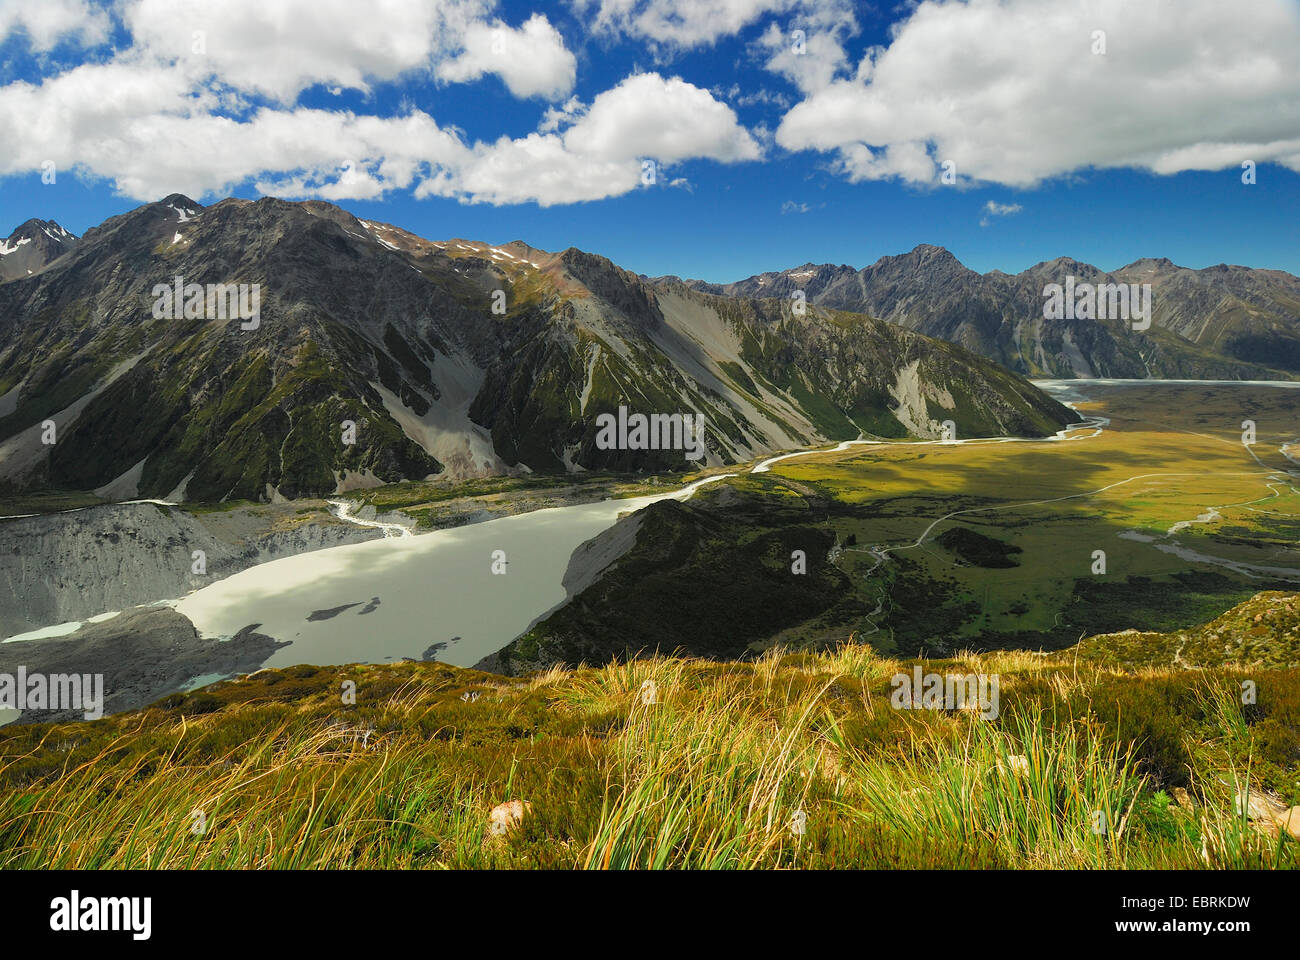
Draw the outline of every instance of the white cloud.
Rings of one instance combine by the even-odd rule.
[[[53,159],[60,169],[77,168],[90,175],[111,179],[120,193],[145,201],[176,191],[196,196],[226,193],[233,185],[254,177],[264,192],[287,196],[318,196],[335,199],[375,197],[384,189],[408,188],[423,172],[431,177],[437,168],[454,169],[470,154],[459,138],[420,112],[389,118],[301,108],[290,111],[263,108],[244,122],[197,111],[191,114],[146,112],[133,116],[96,114],[93,100],[79,117],[65,114],[69,130],[54,143],[23,135],[24,153],[0,158],[0,174],[38,167],[43,159]],[[0,127],[13,121],[15,106],[20,124],[27,115],[8,90],[0,91]]]
[[[486,73],[497,73],[516,97],[539,96],[554,100],[567,95],[573,88],[576,76],[576,59],[566,48],[563,39],[544,15],[535,14],[516,31],[499,21],[490,25],[483,23],[470,25],[463,38],[464,51],[457,58],[440,63],[437,73],[440,78],[456,82],[474,80]]]
[[[494,203],[536,202],[544,206],[600,199],[640,188],[643,159],[667,165],[698,157],[726,163],[760,159],[760,147],[738,122],[734,112],[707,92],[678,78],[666,79],[655,73],[635,75],[602,94],[561,133],[536,133],[521,139],[502,138],[495,143],[475,145],[472,158],[462,164],[457,176],[417,187],[417,197],[438,193]]]
[[[808,4],[803,0],[574,0],[574,6],[580,15],[589,16],[591,8],[597,8],[592,22],[597,31],[617,32],[636,39],[646,40],[660,48],[687,49],[714,44],[720,37],[731,35],[769,14],[784,14]]]
[[[990,200],[985,203],[982,210],[983,214],[979,222],[979,227],[987,227],[991,221],[989,217],[1010,216],[1022,212],[1023,206],[1015,203],[1005,204]]]
[[[458,51],[466,32],[492,9],[492,0],[377,0],[367,3],[338,0],[126,0],[122,17],[134,40],[133,53],[166,62],[177,61],[194,80],[209,79],[288,104],[305,88],[317,84],[369,91],[371,81],[389,81],[415,69],[426,69]]]
[[[20,31],[27,35],[29,47],[36,52],[50,51],[60,40],[71,39],[92,47],[108,39],[110,21],[105,11],[91,5],[85,0],[0,0],[0,42]]]
[[[849,143],[839,151],[836,169],[854,182],[895,178],[911,182],[927,181],[933,178],[934,164],[929,155],[925,144],[918,141],[899,141],[874,150],[861,143]],[[781,138],[781,128],[777,129],[777,144],[789,147]]]
[[[857,34],[858,28],[851,6],[837,2],[819,4],[786,24],[770,23],[758,42],[758,46],[767,56],[766,69],[784,77],[805,95],[826,87],[847,65],[847,57],[843,44],[844,38]]]
[[[711,92],[717,97],[728,100],[739,107],[761,106],[775,108],[785,111],[791,107],[793,101],[784,94],[763,88],[759,88],[743,94],[739,84],[733,83],[730,88],[724,90],[719,86],[711,87]]]
[[[560,106],[548,108],[537,130],[542,133],[555,132],[560,126],[570,124],[587,111],[586,106],[576,97],[571,97]]]
[[[1017,214],[1023,210],[1022,205],[1016,203],[1004,204],[992,200],[988,200],[983,208],[983,212],[995,216],[1005,216]]]
[[[631,76],[615,87],[599,95],[585,114],[564,134],[565,147],[578,153],[605,158],[652,158],[669,163],[693,157],[704,157],[725,162],[759,159],[760,151],[756,142],[738,123],[733,110],[706,91],[679,78],[665,79],[655,72]]]
[[[692,84],[651,74],[638,75],[597,96],[585,112],[577,105],[553,124],[566,130],[472,144],[419,109],[392,118],[310,108],[261,108],[242,120],[215,114],[216,94],[194,97],[181,67],[118,62],[78,67],[39,85],[19,83],[0,88],[0,129],[13,130],[12,149],[0,153],[0,176],[38,169],[45,160],[113,181],[120,192],[142,201],[178,191],[197,196],[221,194],[250,177],[262,192],[291,198],[360,199],[377,197],[390,190],[414,188],[417,196],[451,196],[471,202],[560,204],[605,198],[640,188],[643,157],[668,165],[697,157],[729,162],[757,159],[761,151],[727,106]]]
[[[47,160],[53,160],[61,170],[80,165],[102,176],[114,175],[101,169],[105,158],[126,150],[167,148],[166,144],[139,141],[142,127],[166,118],[197,115],[218,105],[215,95],[192,97],[190,83],[177,69],[148,64],[115,62],[80,66],[37,85],[19,81],[0,88],[0,128],[8,132],[5,151],[0,151],[0,174],[15,174],[37,169]]]
[[[1159,173],[1237,166],[1242,160],[1275,161],[1300,169],[1300,6],[1288,0],[1249,0],[1227,5],[1215,0],[1182,0],[1177,4],[1095,0],[1084,6],[1073,0],[926,0],[895,28],[890,46],[869,51],[853,78],[802,76],[823,83],[785,115],[775,138],[785,149],[834,151],[838,168],[852,180],[892,177],[915,182],[935,182],[942,162],[952,161],[960,178],[1023,186],[1086,167],[1140,167]],[[1106,54],[1093,54],[1093,31],[1106,31]]]
[[[594,200],[630,192],[640,184],[640,164],[623,158],[601,158],[568,150],[561,136],[533,134],[520,139],[501,138],[497,143],[476,145],[469,160],[454,175],[440,181],[428,180],[416,188],[417,198],[432,195],[455,196],[471,201],[504,204],[534,201],[544,206]]]
[[[843,31],[856,32],[853,0],[570,0],[578,15],[590,21],[594,31],[612,33],[647,42],[658,55],[668,55],[714,44],[721,38],[734,35],[766,18],[778,18],[782,22],[769,24],[769,28],[791,42],[793,30],[803,30],[808,39],[817,34],[824,38]]]
[[[135,42],[105,63],[85,63],[35,83],[20,81],[0,87],[0,128],[6,132],[6,149],[0,152],[0,177],[40,169],[45,162],[113,182],[119,192],[145,201],[177,190],[197,196],[219,195],[250,179],[262,193],[337,200],[376,198],[395,188],[475,202],[556,204],[598,199],[640,188],[642,159],[653,159],[662,169],[695,157],[727,163],[759,158],[761,149],[726,104],[681,79],[638,73],[584,104],[575,97],[547,110],[535,134],[477,142],[410,105],[398,117],[305,107],[298,100],[302,91],[318,83],[335,96],[424,70],[446,82],[467,82],[493,72],[518,97],[563,98],[575,85],[576,61],[546,17],[536,14],[515,29],[489,16],[496,0],[380,0],[372,5],[334,0],[123,0],[115,9]],[[55,12],[39,23],[0,0],[2,30],[31,29],[32,44],[53,43],[58,36],[98,37],[97,28],[75,20],[83,11],[71,0],[51,0]]]

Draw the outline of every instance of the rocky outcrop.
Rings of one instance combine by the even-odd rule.
[[[195,680],[253,672],[279,648],[288,645],[257,633],[254,623],[227,641],[200,638],[189,619],[167,607],[143,607],[127,610],[104,622],[84,625],[70,636],[0,644],[0,674],[15,676],[21,666],[29,678],[32,674],[102,676],[102,712],[106,715],[145,706]],[[24,711],[14,722],[31,723],[89,719],[83,703],[80,707]]]

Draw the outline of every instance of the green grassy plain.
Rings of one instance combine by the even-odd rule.
[[[1300,420],[1300,390],[1240,387],[1161,386],[1103,388],[1103,401],[1080,405],[1082,412],[1112,419],[1102,435],[1079,429],[1063,442],[975,442],[963,444],[897,444],[857,448],[775,463],[771,477],[853,508],[827,520],[847,547],[837,562],[870,601],[884,604],[880,615],[860,627],[883,650],[915,650],[918,637],[907,595],[924,582],[927,602],[941,607],[930,623],[946,626],[924,649],[939,653],[957,646],[1064,646],[1084,634],[1123,626],[1116,616],[1166,630],[1205,619],[1265,587],[1284,588],[1300,581],[1300,481],[1276,448],[1294,437]],[[1019,550],[1010,569],[974,565],[937,541],[953,528],[964,528]],[[1249,449],[1241,443],[1241,421],[1257,420],[1257,443]],[[1105,573],[1094,572],[1096,550],[1105,553]],[[1193,551],[1204,560],[1167,551]],[[890,560],[880,564],[879,549],[888,551]]]

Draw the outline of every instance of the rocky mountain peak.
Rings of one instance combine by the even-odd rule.
[[[74,235],[65,230],[56,221],[32,218],[19,225],[10,235],[7,242],[12,245],[19,239],[36,239],[42,234],[56,242],[78,239]]]
[[[957,262],[957,258],[949,251],[945,248],[941,246],[930,244],[917,244],[910,253],[919,259],[924,260],[944,260]]]
[[[202,205],[182,194],[174,193],[153,205],[154,207],[174,214],[179,222],[186,222],[196,217],[205,209]]]
[[[1167,272],[1182,269],[1168,258],[1142,258],[1121,268],[1120,272],[1134,271]]]
[[[318,200],[306,200],[292,205],[298,209],[309,214],[338,224],[348,230],[357,231],[362,230],[362,224],[356,217],[334,204]]]
[[[0,241],[0,282],[27,277],[40,272],[50,263],[74,247],[80,238],[67,231],[55,221],[32,218],[19,225],[6,239]]]

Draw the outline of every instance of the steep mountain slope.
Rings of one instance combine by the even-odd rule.
[[[692,288],[732,296],[788,297],[802,289],[809,302],[871,314],[924,334],[950,340],[1024,375],[1059,378],[1088,377],[1267,379],[1300,379],[1300,279],[1285,272],[1224,265],[1198,270],[1179,267],[1166,260],[1140,260],[1112,273],[1066,258],[1043,262],[1014,276],[995,271],[982,275],[970,270],[940,246],[920,245],[907,254],[885,257],[860,271],[846,266],[808,264],[723,285],[687,281]],[[1044,319],[1044,286],[1064,283],[1069,276],[1088,284],[1151,284],[1151,328],[1140,332],[1124,319]]]
[[[53,261],[76,245],[78,239],[53,221],[30,219],[15,229],[8,238],[0,242],[0,283],[38,273]]]
[[[0,285],[0,477],[9,488],[95,489],[101,496],[205,500],[293,498],[406,479],[600,468],[657,471],[694,467],[681,450],[601,449],[596,418],[621,407],[644,414],[701,413],[706,420],[707,465],[867,433],[936,436],[947,419],[962,433],[1043,435],[1075,419],[1071,412],[996,366],[953,347],[872,319],[815,307],[800,315],[787,302],[722,299],[675,284],[654,284],[576,248],[553,255],[518,242],[499,247],[461,240],[427,241],[390,225],[361,221],[329,203],[227,199],[208,208],[177,194],[106,221],[40,273]]]

